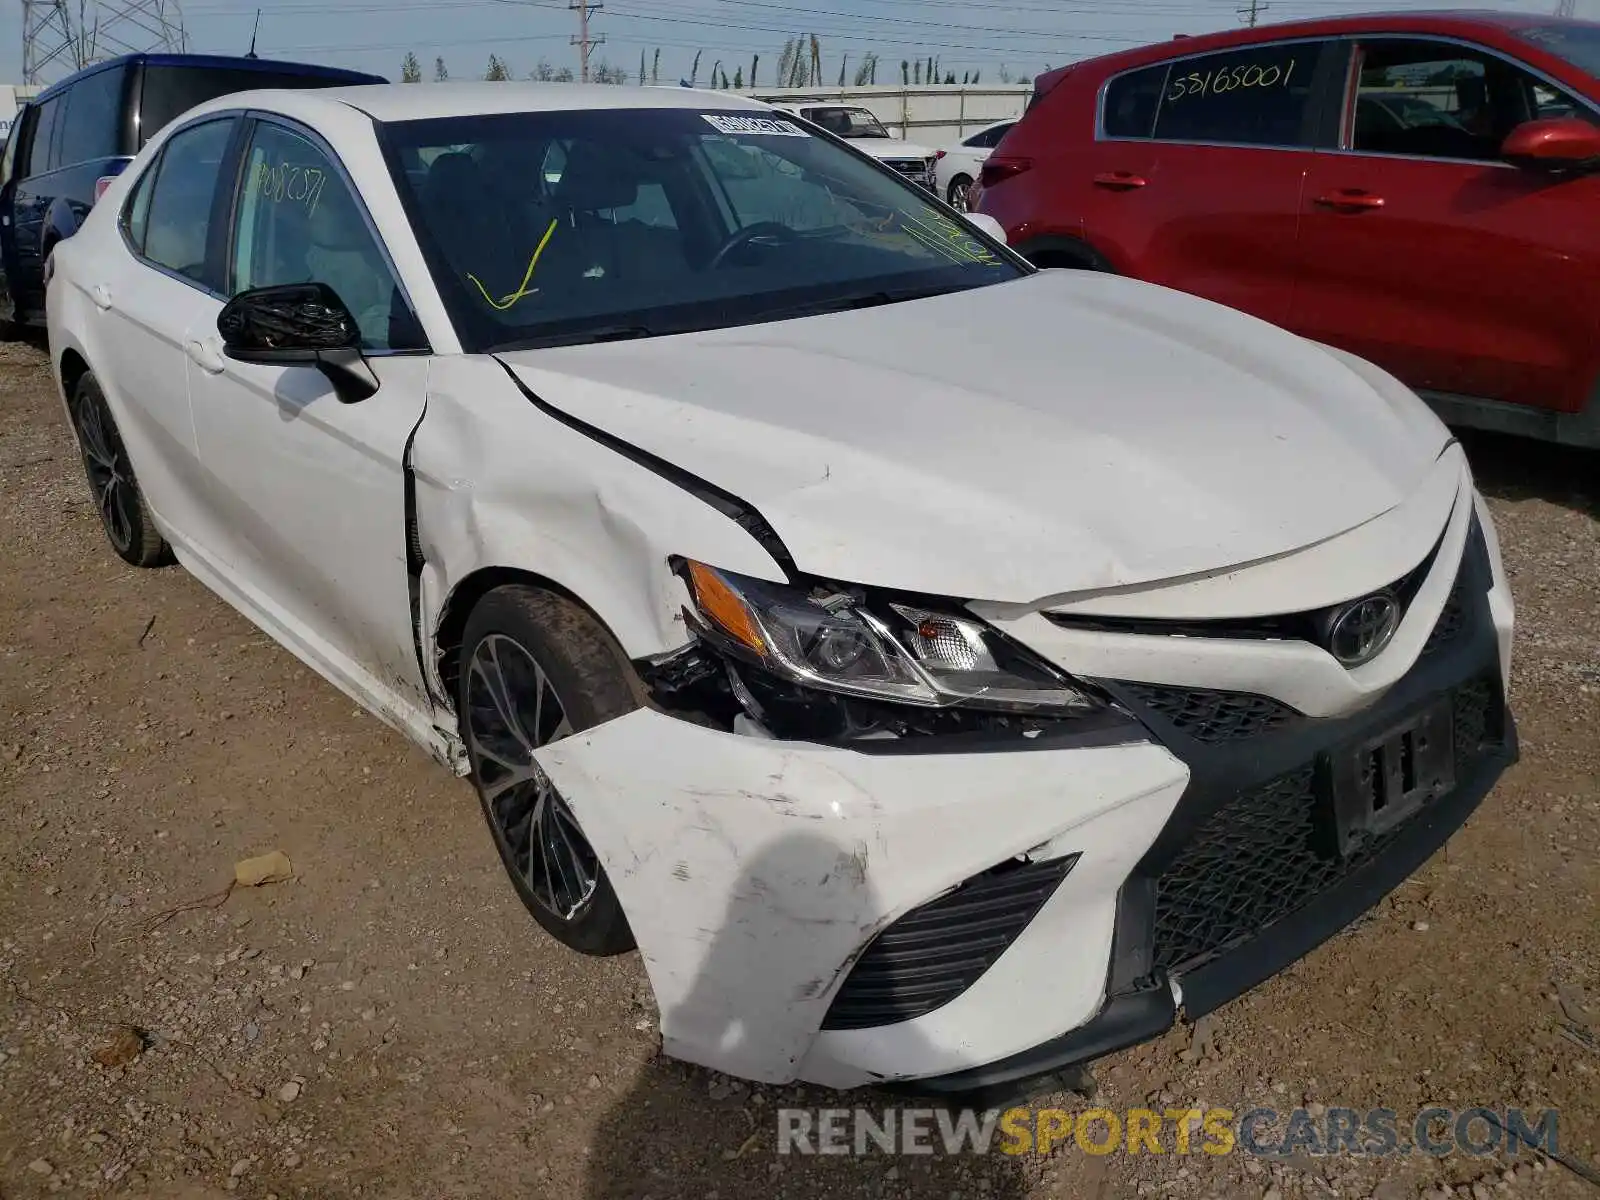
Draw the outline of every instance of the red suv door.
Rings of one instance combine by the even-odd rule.
[[[1191,292],[1282,324],[1289,317],[1295,280],[1297,224],[1304,178],[1319,138],[1332,139],[1317,123],[1329,108],[1312,100],[1325,86],[1320,68],[1335,40],[1301,38],[1182,56],[1113,74],[1094,96],[1091,78],[1072,78],[1046,96],[1003,143],[998,155],[1031,157],[1029,170],[985,185],[980,208],[1003,221],[1018,249],[1045,264],[1049,239],[1038,236],[1054,227],[1076,234],[1072,218],[1081,223],[1081,235],[1110,269]],[[1079,125],[1093,114],[1093,139]]]
[[[1338,150],[1313,155],[1300,220],[1302,274],[1289,323],[1297,331],[1370,359],[1433,398],[1505,401],[1572,412],[1581,409],[1600,363],[1596,334],[1600,300],[1600,242],[1593,219],[1600,210],[1600,178],[1590,174],[1567,177],[1511,166],[1501,159],[1500,144],[1516,125],[1543,116],[1576,114],[1600,123],[1591,105],[1497,52],[1449,41],[1407,37],[1363,37],[1354,43]]]

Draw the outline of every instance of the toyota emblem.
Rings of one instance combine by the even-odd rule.
[[[1358,666],[1371,660],[1387,645],[1399,624],[1400,610],[1396,600],[1390,593],[1378,593],[1353,602],[1336,612],[1329,627],[1328,648],[1339,662],[1348,667]]]

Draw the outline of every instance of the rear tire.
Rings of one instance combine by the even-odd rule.
[[[614,890],[580,826],[581,803],[576,811],[533,760],[532,751],[570,734],[587,730],[640,707],[610,636],[592,615],[566,598],[523,584],[493,588],[474,608],[463,631],[457,685],[457,710],[475,784],[500,857],[523,903],[543,928],[564,945],[589,955],[613,955],[633,949],[635,941]]]
[[[92,497],[108,540],[117,554],[130,565],[146,568],[163,565],[171,559],[170,549],[159,532],[136,479],[128,453],[95,376],[86,372],[75,385],[70,407]]]
[[[953,178],[947,189],[947,202],[958,211],[964,212],[968,211],[968,197],[973,181],[969,175],[961,174]]]

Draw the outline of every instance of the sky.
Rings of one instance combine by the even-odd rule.
[[[1126,0],[1119,4],[1072,0],[609,0],[591,19],[592,32],[606,36],[591,62],[607,61],[637,76],[642,53],[649,73],[659,48],[659,82],[673,83],[688,75],[697,50],[702,53],[698,79],[702,84],[718,61],[731,80],[737,66],[748,76],[753,55],[760,54],[757,81],[768,85],[787,36],[816,34],[821,44],[824,81],[836,83],[842,65],[851,77],[868,52],[880,56],[878,83],[897,82],[901,60],[938,58],[940,73],[980,71],[984,82],[999,81],[1003,72],[1023,80],[1051,66],[1144,43],[1240,25],[1246,0]],[[481,78],[492,52],[520,79],[540,62],[576,68],[578,51],[569,42],[579,23],[565,0],[252,0],[178,0],[194,52],[245,53],[259,6],[258,54],[369,70],[397,80],[405,52],[414,52],[431,79],[435,57],[442,57],[452,78]],[[1261,23],[1322,15],[1413,8],[1468,7],[1555,11],[1555,0],[1259,0]],[[21,82],[21,0],[0,0],[0,81]],[[1600,0],[1577,0],[1577,15],[1600,20]]]

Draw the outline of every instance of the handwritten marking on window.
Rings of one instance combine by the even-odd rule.
[[[1206,72],[1191,72],[1187,75],[1173,78],[1166,100],[1170,103],[1187,97],[1220,95],[1247,88],[1271,88],[1281,86],[1287,90],[1296,66],[1296,60],[1290,58],[1285,65],[1240,64],[1232,66],[1225,65]]]
[[[263,197],[275,203],[286,202],[305,205],[308,216],[316,211],[326,180],[326,173],[323,169],[284,162],[274,166],[261,162],[256,165],[252,185]]]
[[[486,303],[498,311],[505,311],[522,299],[537,293],[539,289],[528,287],[540,258],[559,224],[558,219],[552,219],[547,229],[530,260],[522,280],[517,289],[497,300],[491,296],[482,282],[474,275],[469,272],[465,277],[476,286]]]

